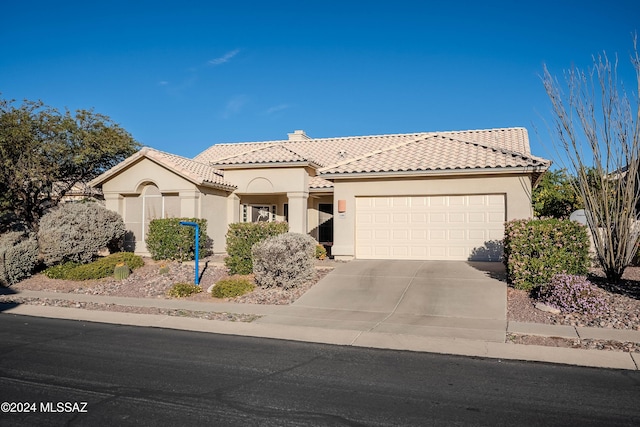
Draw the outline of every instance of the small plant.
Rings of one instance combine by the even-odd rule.
[[[326,259],[327,255],[327,252],[325,248],[322,244],[317,244],[315,250],[315,258],[321,260],[322,260]]]
[[[169,273],[169,266],[163,263],[164,264],[160,264],[159,270],[159,274],[164,275]]]
[[[541,287],[539,291],[539,299],[546,304],[556,308],[565,313],[572,313],[597,314],[609,309],[606,302],[599,293],[599,289],[588,281],[585,276],[580,276],[564,274],[557,274],[552,277],[551,282]]]
[[[314,258],[317,242],[311,237],[305,234],[293,233],[285,233],[265,240],[254,245],[252,249],[253,265],[256,283],[263,288],[277,287],[287,289],[295,287],[313,278],[315,274]]]
[[[88,280],[105,278],[114,275],[116,265],[120,263],[126,264],[129,269],[135,269],[144,265],[144,261],[141,257],[129,252],[120,252],[97,260],[88,264],[67,263],[47,268],[44,273],[47,277],[68,280]]]
[[[129,277],[130,273],[130,269],[129,268],[125,263],[121,262],[120,262],[115,265],[114,270],[114,278],[117,280],[123,280]]]
[[[187,297],[202,291],[201,287],[192,283],[176,283],[171,287],[167,293],[169,297],[180,298]]]
[[[231,298],[243,295],[252,291],[256,288],[253,282],[253,277],[250,275],[234,275],[222,279],[216,283],[211,292],[212,296],[216,298]]]

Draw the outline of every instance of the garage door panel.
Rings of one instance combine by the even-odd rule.
[[[432,207],[443,206],[447,206],[447,202],[446,197],[442,196],[432,196],[428,198],[428,202],[427,205]]]
[[[452,241],[456,241],[454,240],[461,241],[466,240],[466,233],[464,229],[456,230],[457,229],[453,229],[449,231],[448,241]]]
[[[428,220],[431,224],[436,223],[442,223],[442,224],[446,223],[446,213],[437,213],[433,214],[429,214],[428,219]]]
[[[441,230],[429,230],[429,239],[432,240],[446,240],[447,236],[447,231],[443,229]]]
[[[392,219],[395,224],[400,224],[405,223],[405,224],[409,222],[409,214],[407,213],[395,213],[392,215]]]
[[[473,223],[484,223],[485,221],[485,214],[480,212],[472,212],[468,214],[468,222]]]
[[[392,233],[392,239],[395,241],[401,240],[404,241],[410,241],[410,230],[408,229],[401,229],[397,230],[393,230]]]
[[[467,260],[476,248],[483,247],[486,241],[502,239],[504,234],[505,206],[504,195],[455,195],[453,196],[416,196],[362,197],[356,198],[356,258],[375,259],[446,259]]]
[[[410,239],[413,240],[426,240],[428,237],[428,230],[426,229],[411,229],[410,232]]]
[[[464,223],[466,218],[464,213],[449,213],[448,218],[449,216],[449,223]]]
[[[373,206],[376,208],[382,208],[391,206],[391,199],[393,198],[385,197],[381,197],[379,198],[374,198],[374,201]]]

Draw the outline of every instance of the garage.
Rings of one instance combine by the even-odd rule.
[[[485,248],[485,242],[503,239],[505,217],[505,194],[474,194],[468,195],[383,196],[375,197],[356,197],[356,227],[355,246],[356,258],[365,259],[406,259],[429,260],[466,260],[480,248]]]

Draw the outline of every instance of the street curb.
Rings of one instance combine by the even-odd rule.
[[[19,305],[2,311],[0,315],[21,315],[124,325],[163,328],[201,332],[309,342],[349,346],[447,354],[498,359],[553,363],[603,368],[630,370],[638,370],[640,356],[629,353],[612,351],[590,350],[490,342],[456,338],[432,337],[380,332],[330,329],[305,326],[279,325],[274,329],[274,325],[254,323],[208,320],[195,318],[142,314],[99,311],[60,307],[25,305]]]

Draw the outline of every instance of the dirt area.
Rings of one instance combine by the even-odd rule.
[[[128,306],[99,303],[90,303],[70,301],[67,294],[63,299],[51,298],[43,299],[23,297],[11,294],[12,290],[16,291],[27,290],[71,294],[81,294],[138,298],[173,299],[166,294],[175,283],[193,283],[195,276],[194,263],[161,262],[146,258],[144,266],[133,271],[127,279],[119,281],[112,277],[96,280],[78,281],[51,279],[42,274],[37,274],[14,285],[3,295],[0,291],[0,303],[5,302],[41,305],[144,314],[157,314],[208,319],[251,322],[257,316],[232,313],[220,313],[209,311],[172,310],[150,307]],[[203,291],[180,300],[217,303],[222,301],[255,304],[285,305],[292,303],[336,266],[340,262],[331,260],[320,260],[316,262],[317,272],[315,279],[289,290],[256,288],[253,292],[236,298],[216,299],[207,290],[228,273],[220,256],[202,259],[200,265],[200,285]],[[169,267],[169,273],[159,274],[161,264]]]
[[[628,267],[625,273],[624,282],[617,286],[607,284],[602,273],[594,269],[590,279],[599,286],[611,310],[601,315],[554,314],[535,309],[535,302],[527,292],[507,288],[508,320],[521,322],[636,330],[640,330],[640,267]],[[144,266],[135,270],[127,279],[120,281],[110,278],[80,282],[50,279],[40,273],[13,286],[9,290],[31,290],[77,294],[104,295],[141,298],[169,298],[166,293],[174,283],[194,283],[194,266],[175,262],[157,262],[147,258]],[[0,295],[0,302],[15,302],[22,303],[148,314],[158,314],[193,317],[208,319],[251,322],[255,316],[205,311],[200,312],[107,304],[81,303],[60,299],[37,300],[10,295]],[[253,292],[237,298],[223,300],[229,302],[279,305],[292,303],[339,263],[330,259],[316,262],[317,278],[291,290],[267,289],[258,288]],[[572,340],[520,335],[508,335],[508,342],[562,347],[602,349],[640,352],[640,343],[627,343],[586,340]],[[211,257],[203,260],[206,265],[202,272],[200,284],[204,291],[184,299],[202,302],[220,302],[205,291],[227,274],[221,257]],[[169,273],[159,274],[160,264],[168,265]]]
[[[536,301],[530,297],[528,292],[517,290],[509,287],[507,291],[508,309],[508,320],[513,321],[582,327],[594,327],[640,331],[640,267],[628,267],[623,278],[623,282],[618,285],[608,284],[601,270],[593,270],[589,277],[590,281],[599,286],[602,295],[610,309],[608,312],[596,315],[590,314],[555,314],[539,310],[535,308]],[[597,340],[573,340],[554,337],[543,337],[512,334],[508,336],[508,342],[559,347],[613,350],[622,351],[640,352],[640,343],[631,343]]]

